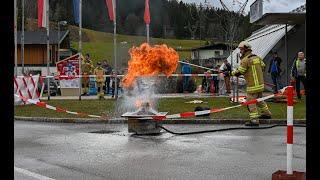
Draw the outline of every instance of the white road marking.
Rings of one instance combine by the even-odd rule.
[[[14,165],[14,170],[18,172],[34,178],[41,180],[56,180],[36,173],[23,169],[19,168],[15,166]]]

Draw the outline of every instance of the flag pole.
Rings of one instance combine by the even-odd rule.
[[[146,24],[147,36],[147,42],[149,45],[149,24]]]
[[[47,37],[47,78],[48,78],[47,80],[48,100],[50,100],[50,78],[48,77],[50,74],[49,62],[50,60],[50,53],[49,36],[49,0],[46,0],[46,21]]]
[[[25,4],[24,0],[22,0],[21,4],[22,2],[22,27],[21,32],[22,30],[21,37],[21,55],[22,73],[24,76],[24,4]]]
[[[79,100],[81,100],[82,82],[81,71],[81,67],[82,63],[81,65],[82,48],[82,0],[79,0],[79,57],[78,61],[79,67]]]
[[[149,4],[149,0],[145,0],[145,9],[144,16],[144,20],[146,24],[146,28],[147,42],[149,45],[149,39],[150,41],[149,37],[150,23],[150,13]]]
[[[117,0],[112,0],[113,9],[113,13],[114,31],[113,35],[114,51],[114,68],[116,73],[115,82],[115,97],[116,101],[118,97],[117,81],[117,77],[118,73],[117,72],[117,46],[116,42],[117,44],[116,33],[116,3],[115,5],[116,1]]]
[[[14,58],[15,62],[15,75],[16,77],[18,73],[17,68],[17,0],[14,0],[14,35],[15,51],[15,58],[14,56],[15,60]]]

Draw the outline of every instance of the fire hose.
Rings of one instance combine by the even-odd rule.
[[[284,124],[277,124],[269,126],[255,127],[235,127],[229,128],[215,129],[199,131],[183,132],[174,132],[160,125],[158,125],[156,126],[171,134],[178,135],[187,135],[198,134],[207,133],[220,132],[224,131],[241,130],[251,130],[266,129],[270,129],[276,127],[285,127],[288,125]],[[298,124],[297,124],[293,126],[296,127],[306,127],[306,125]]]

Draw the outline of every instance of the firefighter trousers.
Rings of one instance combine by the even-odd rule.
[[[85,92],[85,94],[89,92],[89,77],[82,77],[82,82],[81,80],[82,84],[82,88],[84,94]]]
[[[271,113],[267,106],[266,102],[262,101],[260,102],[255,103],[257,104],[252,104],[248,105],[248,108],[250,120],[258,119],[261,113],[261,115],[264,115],[271,116]],[[247,101],[254,99],[262,98],[262,92],[257,92],[259,93],[247,93]]]
[[[98,88],[98,94],[97,92],[98,98],[103,98],[104,96],[104,89],[103,91],[104,82],[97,82],[97,88],[98,86],[97,90]]]

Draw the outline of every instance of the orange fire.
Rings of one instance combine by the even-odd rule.
[[[157,75],[161,73],[165,74],[168,78],[176,69],[178,64],[179,54],[173,49],[164,44],[160,45],[151,46],[147,43],[143,43],[138,47],[132,47],[129,51],[131,58],[128,63],[129,67],[128,68],[128,72],[125,76],[122,81],[124,87],[131,87],[138,76],[152,76]]]

